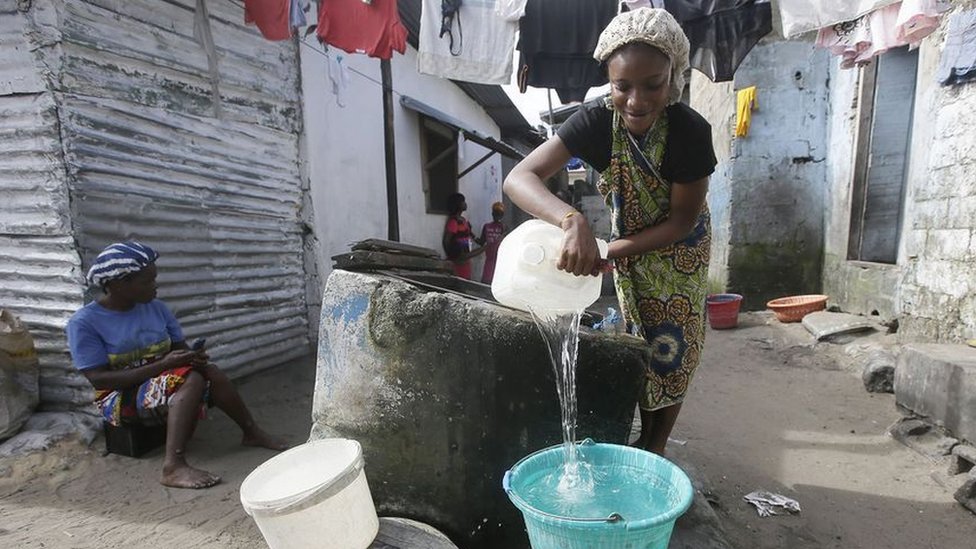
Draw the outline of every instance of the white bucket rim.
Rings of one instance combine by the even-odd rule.
[[[338,493],[350,485],[360,475],[364,468],[364,461],[361,444],[357,440],[338,438],[328,438],[307,442],[285,451],[264,462],[253,470],[243,481],[240,488],[240,499],[246,513],[252,516],[256,513],[267,515],[280,515],[295,512],[314,505]],[[355,453],[353,460],[328,481],[305,490],[276,499],[256,500],[244,499],[249,483],[253,482],[273,467],[275,461],[279,461],[286,456],[308,451],[311,447],[335,444],[336,442],[354,445]]]

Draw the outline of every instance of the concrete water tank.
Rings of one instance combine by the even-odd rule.
[[[487,286],[443,275],[363,273],[335,270],[329,277],[323,297],[311,439],[339,436],[354,439],[362,445],[372,493],[379,515],[407,517],[426,522],[445,532],[462,549],[529,548],[521,517],[501,489],[502,476],[517,460],[536,450],[561,442],[560,413],[553,371],[545,344],[528,315],[493,303]],[[578,437],[624,444],[628,435],[649,350],[641,339],[611,334],[581,329],[578,374]]]

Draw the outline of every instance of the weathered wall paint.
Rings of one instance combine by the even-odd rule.
[[[331,256],[348,251],[350,243],[367,238],[387,238],[387,220],[382,107],[379,61],[362,55],[350,55],[331,47],[329,54],[341,56],[350,69],[349,84],[343,97],[346,106],[340,107],[329,80],[328,60],[318,43],[309,38],[309,44],[300,46],[312,201],[315,212],[314,231],[319,244],[317,254],[323,282],[331,270]],[[406,95],[422,101],[484,133],[499,138],[498,127],[480,106],[449,80],[419,74],[416,70],[416,51],[409,47],[404,55],[395,55],[391,61],[394,96],[394,115],[400,231],[401,241],[441,250],[441,238],[446,216],[427,213],[421,162],[420,126],[417,114],[399,105],[400,95]],[[497,154],[459,180],[459,190],[466,196],[469,209],[466,214],[476,232],[489,221],[491,204],[502,199],[502,161]],[[463,170],[489,151],[472,142],[462,141],[459,169]],[[480,280],[483,257],[475,260],[473,274]]]
[[[723,150],[734,127],[734,115],[730,124],[730,109],[734,112],[735,98],[732,87],[726,84],[716,85],[696,76],[691,92],[692,102],[712,124],[720,163],[713,180],[710,202],[714,223],[713,265],[710,271],[713,286],[726,282],[727,289],[745,295],[744,308],[761,310],[769,299],[799,293],[816,293],[820,288],[823,230],[824,181],[826,149],[825,145],[828,77],[825,53],[814,49],[811,42],[771,39],[755,47],[737,71],[734,81],[734,90],[757,85],[759,107],[753,114],[749,136],[732,140],[728,154]]]
[[[91,401],[87,384],[69,365],[62,329],[68,315],[84,303],[82,270],[105,244],[128,237],[141,240],[160,250],[160,296],[174,309],[189,336],[207,336],[212,358],[235,377],[309,353],[303,237],[303,179],[299,164],[299,138],[302,127],[296,46],[293,42],[271,43],[243,23],[243,5],[238,2],[207,2],[220,70],[221,116],[216,115],[206,54],[193,37],[194,1],[38,0],[19,13],[11,0],[0,3],[0,30],[15,43],[16,69],[0,68],[0,109],[18,116],[3,118],[0,129],[21,137],[23,158],[0,162],[0,169],[16,173],[0,182],[25,196],[3,205],[24,219],[3,214],[0,239],[0,253],[0,274],[39,271],[37,277],[56,278],[65,288],[56,296],[30,278],[39,297],[21,307],[33,329],[49,339],[50,357],[42,355],[42,401],[46,407],[78,406]],[[14,83],[44,82],[36,96],[20,95]],[[30,300],[30,291],[13,289],[19,300]],[[23,68],[28,60],[37,76]]]
[[[839,70],[837,60],[832,61],[830,182],[830,207],[827,213],[828,237],[825,248],[825,289],[843,309],[862,314],[876,313],[885,319],[898,318],[905,340],[959,342],[976,334],[976,159],[976,137],[969,129],[976,125],[976,87],[972,84],[944,87],[936,83],[936,73],[944,43],[948,18],[944,18],[941,29],[923,41],[919,51],[919,64],[903,218],[897,264],[891,265],[846,261],[851,202],[850,194],[857,115],[857,71]]]

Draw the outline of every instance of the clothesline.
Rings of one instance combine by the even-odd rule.
[[[306,43],[306,37],[300,40],[300,43],[304,46],[328,59],[332,55],[328,52],[317,48],[307,42]],[[382,82],[373,78],[368,75],[346,65],[347,70],[358,75],[382,88]],[[393,94],[399,97],[404,97],[401,93],[391,87],[391,90]]]

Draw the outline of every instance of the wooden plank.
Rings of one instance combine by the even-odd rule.
[[[377,251],[440,259],[440,254],[436,251],[429,248],[385,240],[377,239],[367,239],[353,244],[350,250],[357,251]]]
[[[379,519],[380,525],[378,535],[368,549],[459,549],[445,535],[432,527],[422,523],[408,519],[384,517]]]
[[[337,255],[331,258],[335,261],[334,268],[349,270],[373,270],[396,269],[432,271],[449,273],[454,271],[450,262],[438,259],[374,251],[355,251],[350,253]]]

